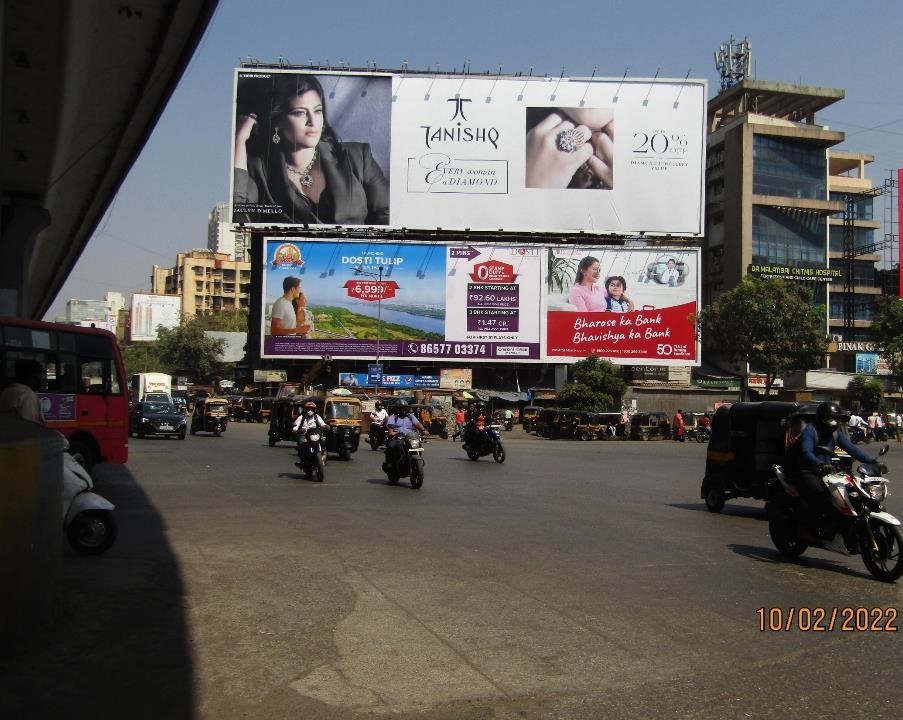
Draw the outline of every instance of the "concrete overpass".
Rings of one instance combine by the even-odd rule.
[[[4,0],[0,4],[0,74],[2,81],[0,107],[0,314],[41,319],[66,279],[147,140],[197,46],[218,4],[216,0]]]

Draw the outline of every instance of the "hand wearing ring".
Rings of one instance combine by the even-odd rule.
[[[593,146],[589,143],[592,133],[586,125],[577,125],[553,111],[526,134],[526,159],[525,188],[566,188],[579,167],[593,155]]]

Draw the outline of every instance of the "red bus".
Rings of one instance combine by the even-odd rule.
[[[42,387],[38,392],[45,424],[65,435],[69,442],[69,452],[87,467],[99,462],[126,463],[128,455],[128,390],[122,358],[115,335],[106,330],[0,316],[0,387],[14,380],[16,360],[36,359],[43,369]]]

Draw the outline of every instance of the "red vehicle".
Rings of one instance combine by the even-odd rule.
[[[42,414],[46,425],[61,432],[69,440],[69,452],[88,468],[97,462],[126,463],[128,455],[128,389],[121,355],[115,336],[107,330],[28,320],[11,317],[0,317],[0,385],[5,385],[15,378],[15,362],[20,359],[33,359],[38,361],[43,369],[44,377],[39,394]]]

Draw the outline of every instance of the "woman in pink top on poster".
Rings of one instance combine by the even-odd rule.
[[[598,259],[592,256],[586,256],[579,263],[575,278],[575,282],[570,291],[568,301],[579,311],[607,311],[606,293],[598,284],[601,274],[600,265]]]

